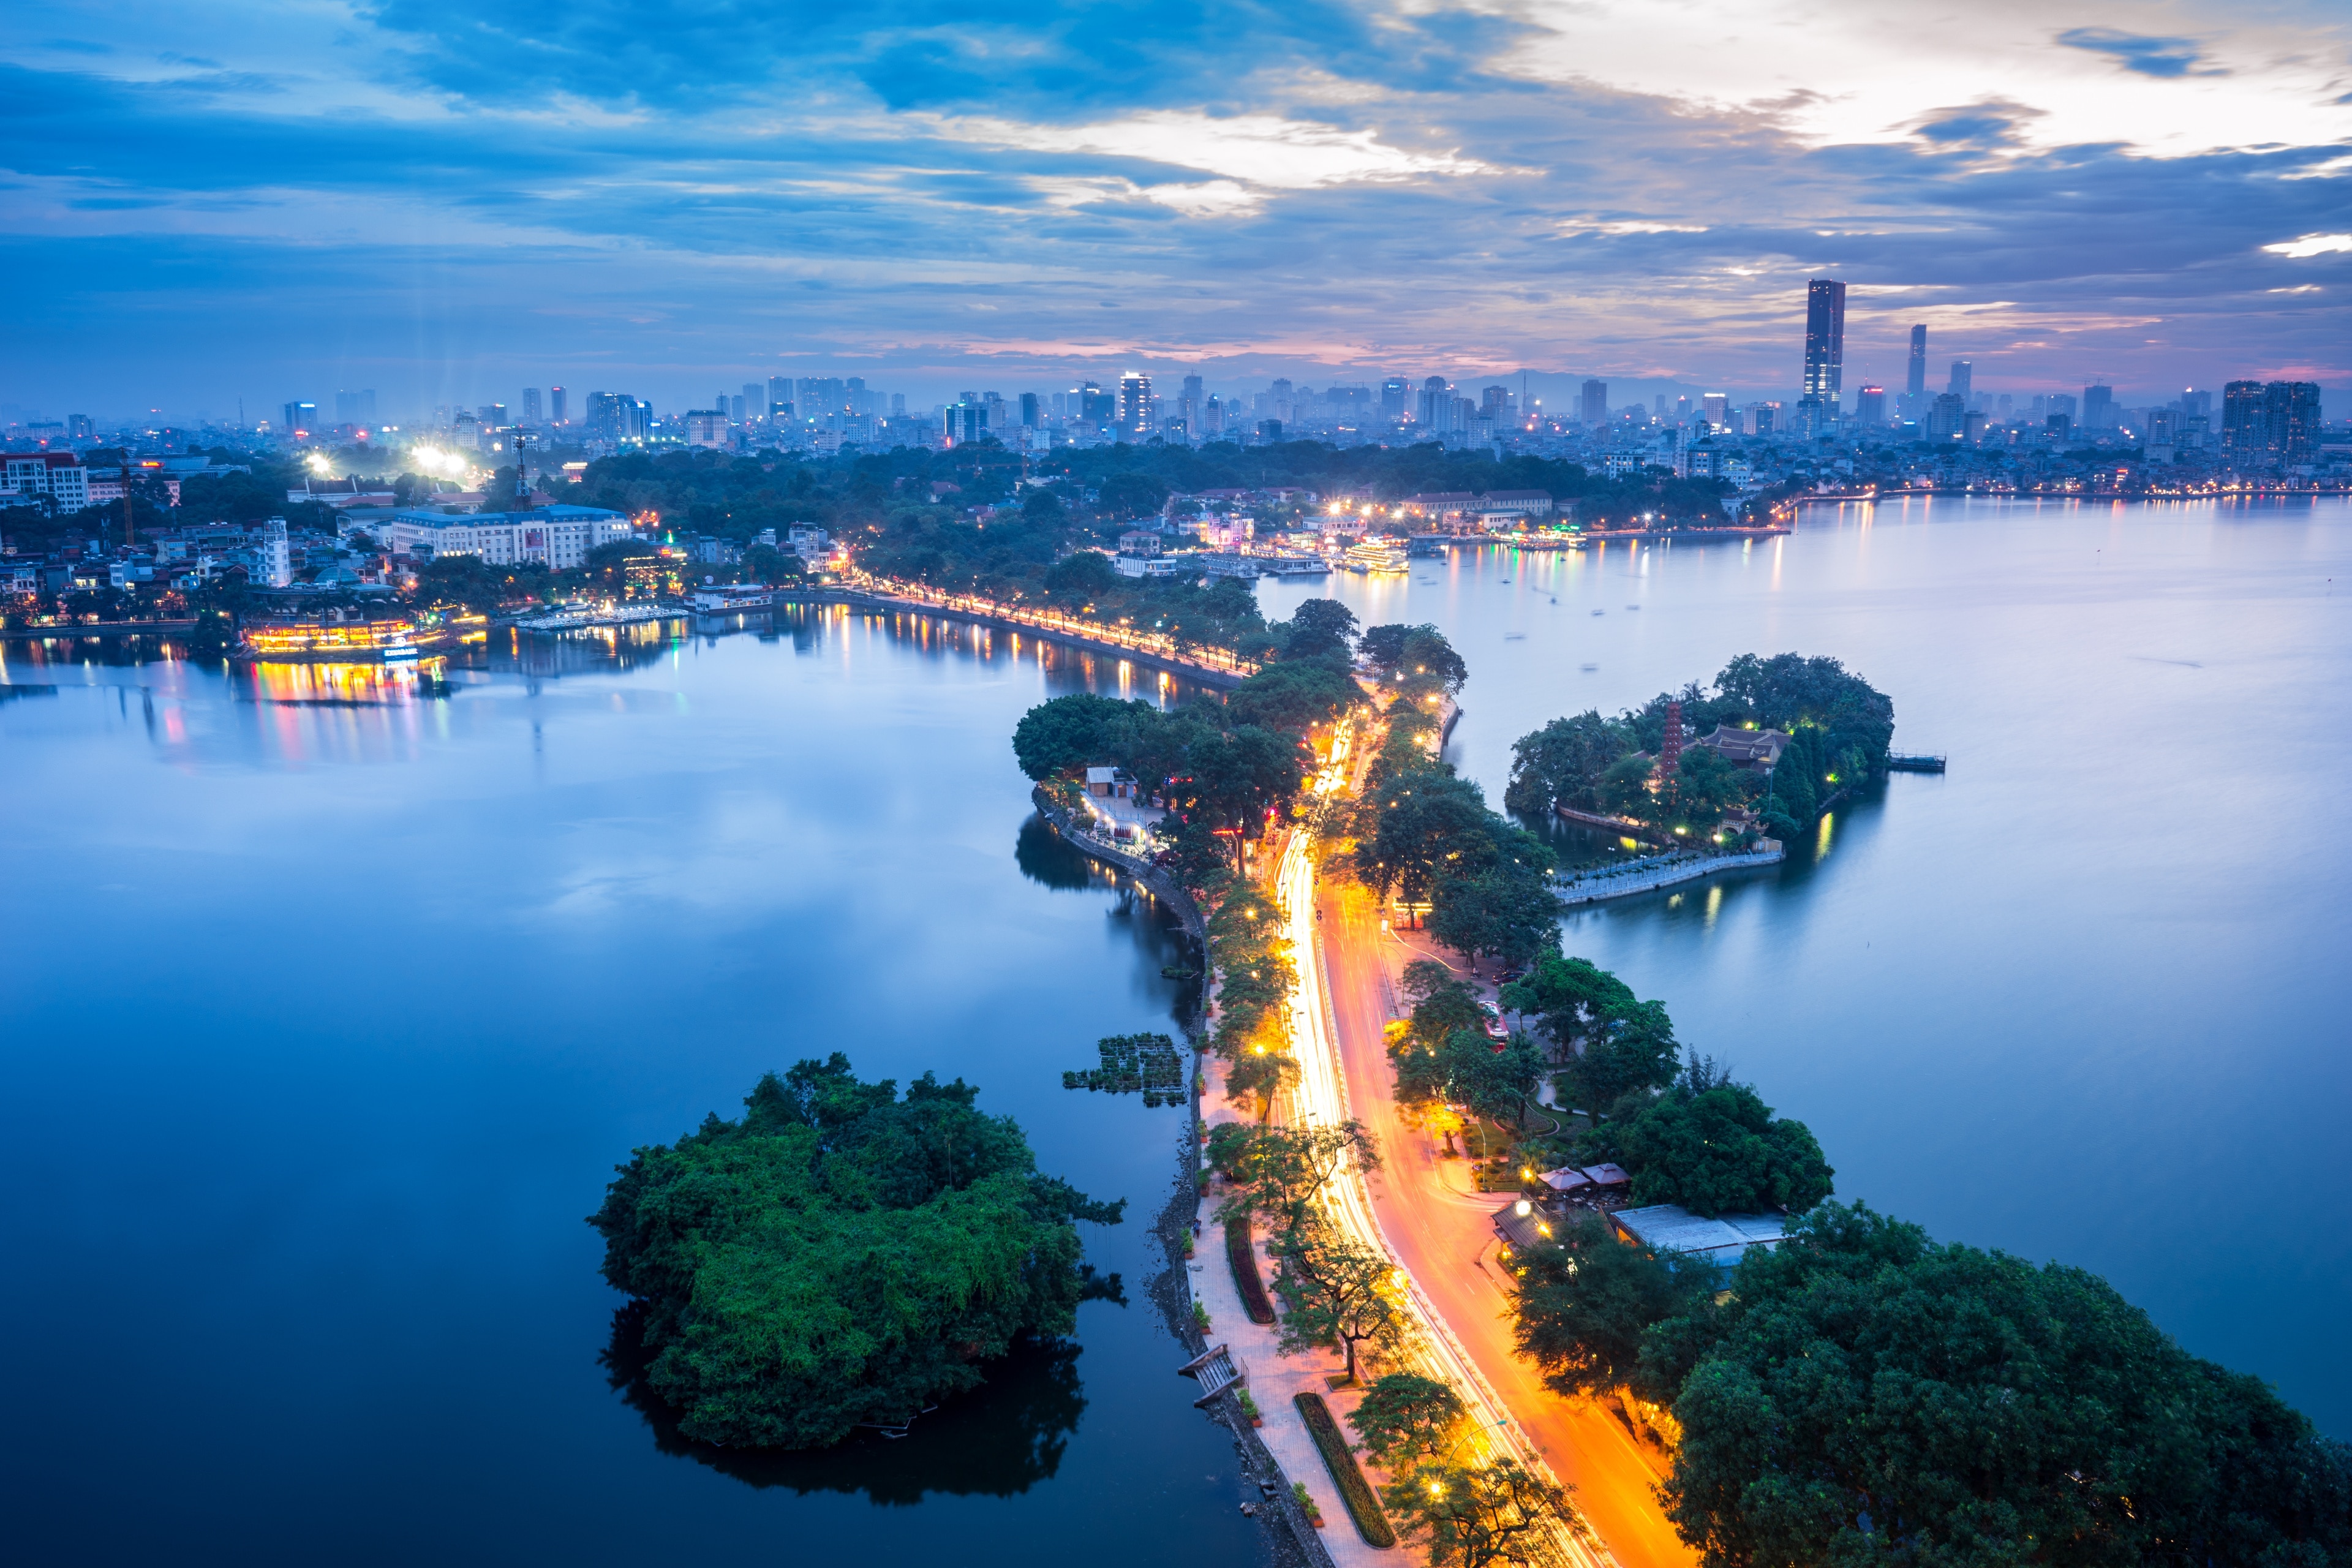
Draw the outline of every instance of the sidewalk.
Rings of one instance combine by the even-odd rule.
[[[1345,1418],[1360,1399],[1360,1389],[1327,1387],[1325,1377],[1344,1371],[1344,1359],[1336,1351],[1310,1350],[1286,1356],[1277,1350],[1277,1327],[1253,1324],[1244,1308],[1226,1254],[1223,1226],[1212,1216],[1223,1195],[1221,1191],[1202,1198],[1197,1211],[1202,1227],[1195,1256],[1187,1265],[1190,1286],[1213,1320],[1208,1342],[1228,1344],[1230,1359],[1244,1376],[1265,1423],[1258,1434],[1289,1481],[1304,1481],[1326,1521],[1318,1535],[1337,1565],[1397,1564],[1415,1555],[1409,1545],[1380,1550],[1366,1543],[1359,1534],[1326,1465],[1292,1399],[1299,1391],[1321,1394],[1346,1434],[1354,1436]],[[1213,1057],[1206,1058],[1209,1085],[1202,1099],[1202,1115],[1211,1125],[1246,1119],[1224,1101],[1224,1063]],[[1252,1237],[1263,1278],[1270,1289],[1273,1273],[1261,1228]],[[1378,1489],[1380,1478],[1368,1469],[1366,1478]]]

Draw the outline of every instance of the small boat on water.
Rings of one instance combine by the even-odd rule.
[[[1409,557],[1405,549],[1392,545],[1366,542],[1351,547],[1341,556],[1340,564],[1346,570],[1369,574],[1405,574],[1409,570]]]

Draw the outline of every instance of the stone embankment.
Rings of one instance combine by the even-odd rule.
[[[1571,907],[1643,893],[1700,879],[1725,871],[1779,864],[1786,858],[1786,850],[1774,840],[1763,840],[1765,847],[1749,853],[1723,855],[1671,854],[1649,857],[1604,868],[1553,877],[1553,889],[1563,903]]]

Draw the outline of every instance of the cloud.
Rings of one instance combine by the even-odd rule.
[[[2188,16],[2181,0],[2072,0],[2100,42],[2199,39],[2185,75],[2116,68],[2124,55],[2054,37],[2039,0],[1985,0],[1948,26],[1853,0],[1746,0],[1663,42],[1653,14],[1624,0],[1206,0],[1195,6],[1055,0],[1014,12],[888,0],[860,9],[711,0],[661,10],[614,0],[525,0],[484,10],[397,0],[327,21],[297,0],[226,0],[236,27],[160,10],[138,56],[34,52],[0,69],[0,266],[41,309],[11,339],[15,384],[82,406],[111,395],[226,407],[368,384],[401,406],[502,397],[547,380],[704,402],[714,381],[843,363],[921,399],[990,378],[1052,386],[1073,363],[1200,363],[1230,376],[1548,366],[1784,389],[1793,376],[1808,276],[1848,279],[1853,374],[1895,376],[1912,321],[1996,377],[2074,379],[2089,365],[2179,386],[2352,338],[2352,304],[2270,299],[2283,235],[2326,238],[2342,226],[2347,145],[2340,35],[2313,0],[2249,20]]]
[[[2189,75],[2201,58],[2200,46],[2193,39],[2149,37],[2101,26],[2075,26],[2055,35],[2062,46],[2110,56],[2125,70],[2163,79]],[[2203,75],[2228,74],[2216,68],[2196,73]]]
[[[2305,258],[2323,254],[2352,252],[2352,234],[2308,234],[2291,241],[2266,245],[2262,247],[2264,251],[2293,258]]]

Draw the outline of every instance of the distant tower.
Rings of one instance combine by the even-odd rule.
[[[1906,392],[1915,397],[1924,393],[1926,383],[1927,327],[1924,324],[1916,324],[1911,330]]]
[[[1825,407],[1835,408],[1841,397],[1843,321],[1847,285],[1839,280],[1818,279],[1809,281],[1802,393],[1820,399]]]
[[[1683,746],[1682,705],[1678,700],[1668,700],[1664,735],[1659,762],[1659,793],[1670,794],[1675,790],[1679,761]]]

